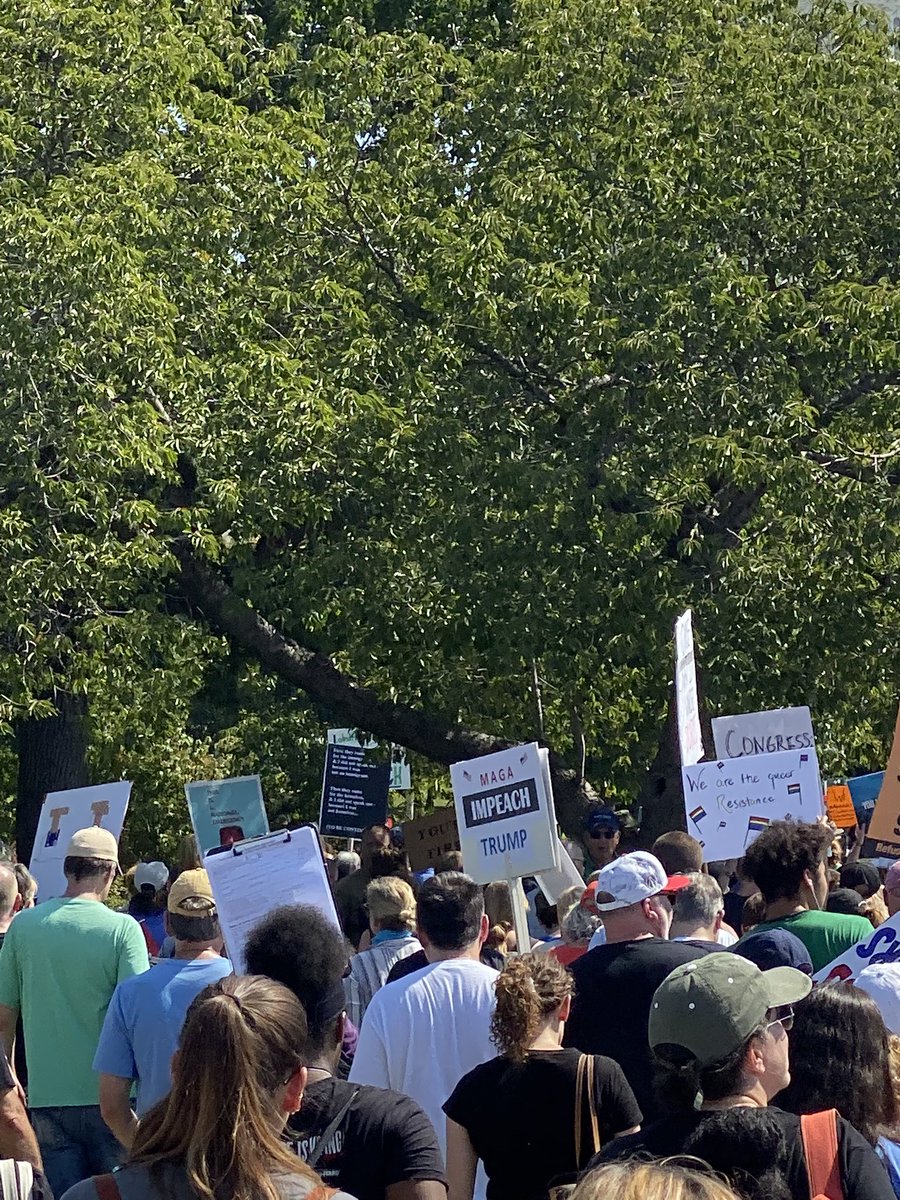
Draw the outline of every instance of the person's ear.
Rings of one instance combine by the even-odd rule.
[[[164,926],[166,937],[174,937],[171,925],[170,915],[167,909],[164,914]]]
[[[421,926],[417,922],[415,931],[417,938],[424,949],[428,949],[429,943],[427,936]]]
[[[335,1040],[337,1045],[342,1046],[347,1022],[347,1016],[346,1012],[341,1012],[337,1017],[335,1021]]]
[[[766,1061],[762,1049],[762,1041],[755,1039],[748,1048],[744,1062],[744,1068],[752,1077],[760,1077],[765,1074],[766,1068]]]
[[[572,1000],[571,995],[565,997],[558,1010],[558,1018],[560,1022],[566,1022],[569,1018],[571,1010]]]
[[[479,938],[479,946],[483,946],[490,932],[490,922],[487,914],[482,914]]]
[[[287,1082],[282,1103],[282,1111],[289,1114],[299,1111],[306,1086],[308,1077],[307,1067],[301,1066],[296,1069]]]
[[[724,919],[724,910],[720,910],[716,915],[714,926],[715,933],[718,934],[722,927]]]
[[[23,896],[18,892],[13,904],[12,912],[13,916],[23,909],[24,903]]]

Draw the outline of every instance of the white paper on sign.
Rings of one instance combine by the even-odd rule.
[[[465,871],[478,883],[517,878],[557,868],[557,838],[552,794],[548,789],[549,767],[546,755],[534,742],[454,764],[450,767],[459,836]]]
[[[814,749],[815,745],[810,710],[806,705],[747,714],[719,717],[711,720],[716,755],[723,758],[734,758],[793,750]]]
[[[787,819],[813,824],[824,811],[817,758],[814,749],[721,760],[682,767],[682,779],[688,832],[700,841],[706,862],[741,857],[757,835],[773,821]]]
[[[108,830],[119,840],[122,833],[132,787],[131,781],[116,782],[48,793],[42,806],[29,867],[38,884],[38,903],[60,896],[66,891],[67,883],[63,867],[67,847],[73,834],[82,829],[97,826]]]
[[[887,963],[900,961],[900,912],[888,919],[863,939],[814,975],[813,979],[816,984],[830,980],[853,981],[865,967],[879,963]]]
[[[319,909],[336,927],[340,926],[316,831],[309,826],[288,832],[283,830],[238,844],[226,850],[209,853],[203,861],[208,872],[227,951],[237,973],[245,972],[244,947],[251,931],[272,909],[289,904],[309,904]]]
[[[677,621],[675,627],[676,666],[675,671],[677,722],[682,765],[689,766],[701,761],[704,753],[700,720],[691,609],[687,609]]]
[[[558,840],[557,852],[558,856],[558,864],[556,868],[538,873],[535,877],[540,889],[550,904],[556,904],[560,896],[570,887],[577,886],[584,888],[584,882],[580,872],[563,844]]]

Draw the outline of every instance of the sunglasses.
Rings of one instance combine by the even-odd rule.
[[[786,1033],[792,1029],[794,1022],[794,1012],[792,1006],[785,1006],[771,1010],[776,1015],[764,1026],[767,1030],[775,1025],[780,1024]]]
[[[588,833],[589,838],[596,840],[602,839],[611,840],[617,836],[618,831],[612,830],[603,830],[601,831]]]

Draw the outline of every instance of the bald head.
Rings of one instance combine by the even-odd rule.
[[[21,906],[17,877],[11,867],[0,863],[0,932],[5,932],[15,914]]]

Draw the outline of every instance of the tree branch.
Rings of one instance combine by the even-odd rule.
[[[235,593],[211,565],[195,557],[190,546],[182,539],[171,546],[179,566],[179,580],[186,599],[208,624],[221,632],[234,644],[248,651],[266,668],[304,691],[347,725],[406,748],[444,765],[501,750],[513,744],[509,740],[451,724],[435,715],[384,698],[341,672],[329,657],[283,635]],[[557,814],[565,831],[577,833],[585,806],[598,800],[597,793],[551,751],[550,760]]]

